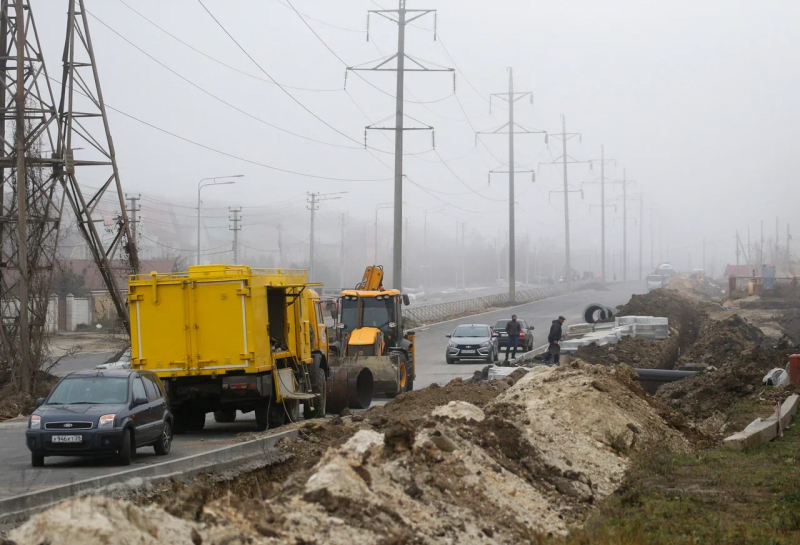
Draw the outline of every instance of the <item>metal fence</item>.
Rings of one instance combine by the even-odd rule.
[[[429,324],[464,315],[477,313],[491,308],[507,306],[509,299],[508,293],[500,294],[418,307],[403,307],[403,317],[411,319],[421,324]],[[580,281],[570,285],[562,284],[551,286],[517,291],[515,300],[516,304],[525,304],[573,292],[582,291],[592,281]]]

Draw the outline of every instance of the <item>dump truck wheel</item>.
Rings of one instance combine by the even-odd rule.
[[[314,393],[321,394],[317,399],[313,400],[313,408],[311,408],[311,402],[304,402],[304,408],[303,413],[305,419],[320,418],[324,418],[326,413],[327,403],[327,390],[325,373],[323,369],[317,369],[316,383],[312,383]]]
[[[273,402],[270,406],[267,417],[268,418],[269,428],[274,428],[282,426],[286,423],[286,414],[283,403],[278,403],[273,401]]]
[[[186,433],[187,427],[187,422],[186,413],[179,411],[174,411],[173,414],[174,417],[173,432],[176,435],[182,435]]]
[[[224,409],[226,410],[217,411],[213,412],[216,423],[230,423],[236,420],[236,409]]]
[[[255,407],[254,411],[256,419],[257,429],[259,431],[264,431],[268,429],[269,425],[269,400],[263,400]]]
[[[204,412],[195,412],[193,411],[187,415],[186,426],[186,431],[202,431],[205,425],[206,415]]]

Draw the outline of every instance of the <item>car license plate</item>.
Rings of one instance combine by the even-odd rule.
[[[461,353],[464,354],[474,354],[477,352],[474,350],[462,350]]]
[[[51,441],[54,443],[82,443],[82,435],[56,435],[51,437]]]

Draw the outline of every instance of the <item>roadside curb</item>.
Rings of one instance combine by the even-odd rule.
[[[0,500],[0,524],[8,524],[20,521],[34,511],[39,511],[86,492],[135,479],[149,480],[151,482],[177,477],[191,477],[212,467],[219,469],[227,464],[241,464],[245,459],[260,456],[269,457],[278,441],[284,438],[294,438],[299,434],[298,430],[289,430],[277,434],[223,447],[210,451],[133,469],[126,470],[111,474],[10,497]]]
[[[747,429],[732,435],[724,439],[723,443],[725,447],[735,450],[744,450],[770,441],[779,435],[780,429],[788,427],[798,410],[800,403],[800,396],[795,394],[787,398],[781,405],[779,419],[775,414],[765,419],[748,430]]]

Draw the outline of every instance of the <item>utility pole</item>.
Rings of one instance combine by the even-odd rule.
[[[643,196],[644,195],[640,194],[639,199],[640,202],[639,217],[639,273],[638,277],[640,282],[643,278],[642,276],[643,272],[643,220],[644,222],[643,213]]]
[[[792,275],[791,265],[790,250],[790,240],[791,242],[790,226],[787,222],[786,241],[786,252],[785,256],[786,270],[787,274]]]
[[[599,183],[601,188],[601,203],[599,206],[601,209],[601,276],[604,282],[606,279],[606,257],[605,242],[606,244],[605,227],[606,223],[605,218],[605,211],[606,207],[612,206],[616,209],[616,205],[607,205],[605,198],[605,175],[604,170],[606,165],[612,163],[616,164],[616,159],[606,159],[604,155],[604,145],[601,145],[601,157],[600,162],[601,174]],[[590,168],[593,168],[593,162],[590,162]]]
[[[461,276],[462,288],[466,288],[465,267],[465,232],[466,224],[462,222],[461,227]]]
[[[307,193],[309,206],[307,208],[310,212],[310,236],[309,265],[308,278],[310,282],[314,278],[315,246],[315,214],[321,201],[341,199],[340,195],[348,192],[340,192],[324,194],[317,192]]]
[[[435,19],[437,10],[414,10],[406,9],[406,0],[398,0],[398,10],[369,10],[367,18],[367,40],[369,40],[369,23],[371,14],[375,14],[396,23],[398,27],[398,41],[397,52],[370,68],[360,67],[348,67],[346,71],[396,71],[396,107],[394,127],[367,126],[365,130],[365,147],[367,130],[393,130],[395,135],[394,216],[393,251],[393,284],[398,289],[402,289],[402,245],[403,197],[403,130],[433,130],[432,126],[404,128],[404,74],[409,71],[432,72],[452,72],[455,78],[455,69],[438,67],[428,68],[420,61],[406,54],[405,49],[405,29],[407,25],[425,15],[433,13]],[[396,69],[387,66],[392,60],[396,60]],[[405,68],[406,59],[412,63],[412,68]],[[434,31],[434,41],[437,36]]]
[[[649,224],[650,238],[650,263],[649,268],[651,272],[655,269],[654,260],[654,235],[653,212],[652,204],[651,202],[650,213],[650,220]]]
[[[628,258],[627,257],[627,187],[628,183],[636,183],[636,180],[627,180],[626,169],[623,169],[623,180],[616,180],[610,183],[618,183],[622,185],[623,191],[623,195],[622,199],[623,203],[623,235],[622,268],[622,273],[623,281],[627,281]],[[669,255],[666,256],[669,260]]]
[[[137,201],[141,200],[141,194],[130,196],[126,197],[130,202],[130,208],[126,210],[131,213],[131,217],[130,224],[131,222],[132,239],[138,244],[139,238],[138,240],[137,225],[138,225],[137,212],[141,210],[140,206],[137,205]]]
[[[526,286],[529,285],[529,280],[530,274],[529,276],[530,266],[529,260],[530,248],[530,242],[529,233],[526,228],[525,249],[525,265],[526,263],[525,272],[525,282]]]
[[[546,131],[531,130],[514,121],[514,103],[528,96],[533,104],[533,92],[515,92],[513,82],[513,70],[510,66],[507,70],[509,77],[508,93],[496,93],[490,95],[490,112],[491,110],[491,98],[496,97],[507,102],[509,115],[508,122],[493,130],[476,132],[476,143],[480,134],[508,134],[509,158],[506,170],[495,169],[489,172],[489,177],[494,173],[507,173],[509,177],[509,233],[508,237],[509,253],[508,265],[509,303],[513,304],[515,300],[516,266],[515,227],[515,172],[530,172],[535,182],[535,171],[528,169],[517,169],[514,160],[514,138],[516,134],[544,134],[547,143],[547,135]]]
[[[242,218],[238,215],[242,212],[242,207],[233,207],[228,209],[234,216],[229,218],[234,224],[229,229],[233,231],[233,264],[239,264],[239,232],[242,228],[240,224]]]
[[[740,255],[740,242],[738,230],[737,228],[736,233],[736,268],[735,275],[739,275]]]
[[[347,218],[347,212],[342,212],[340,216],[340,225],[341,229],[340,242],[340,260],[339,283],[340,288],[345,286],[344,272],[345,254],[345,241]]]
[[[763,276],[763,268],[764,264],[763,249],[764,242],[763,229],[763,220],[761,220],[760,225],[760,231],[759,254],[759,276]]]
[[[705,236],[703,236],[702,245],[702,270],[705,275],[706,265],[706,240]]]
[[[780,246],[779,245],[779,219],[780,218],[776,217],[775,230],[776,237],[775,238],[775,246],[774,257],[773,261],[777,272],[779,257]]]
[[[581,133],[566,133],[565,115],[561,114],[562,128],[561,133],[554,133],[553,137],[561,139],[562,143],[562,156],[557,158],[551,162],[546,164],[563,164],[563,191],[552,191],[549,193],[564,193],[564,199],[565,244],[565,263],[564,278],[566,283],[571,283],[572,279],[571,253],[570,244],[569,219],[569,193],[580,193],[583,198],[583,190],[569,190],[568,179],[568,164],[592,163],[592,160],[584,161],[575,160],[568,155],[567,146],[567,141],[575,137],[582,141],[582,137]]]

